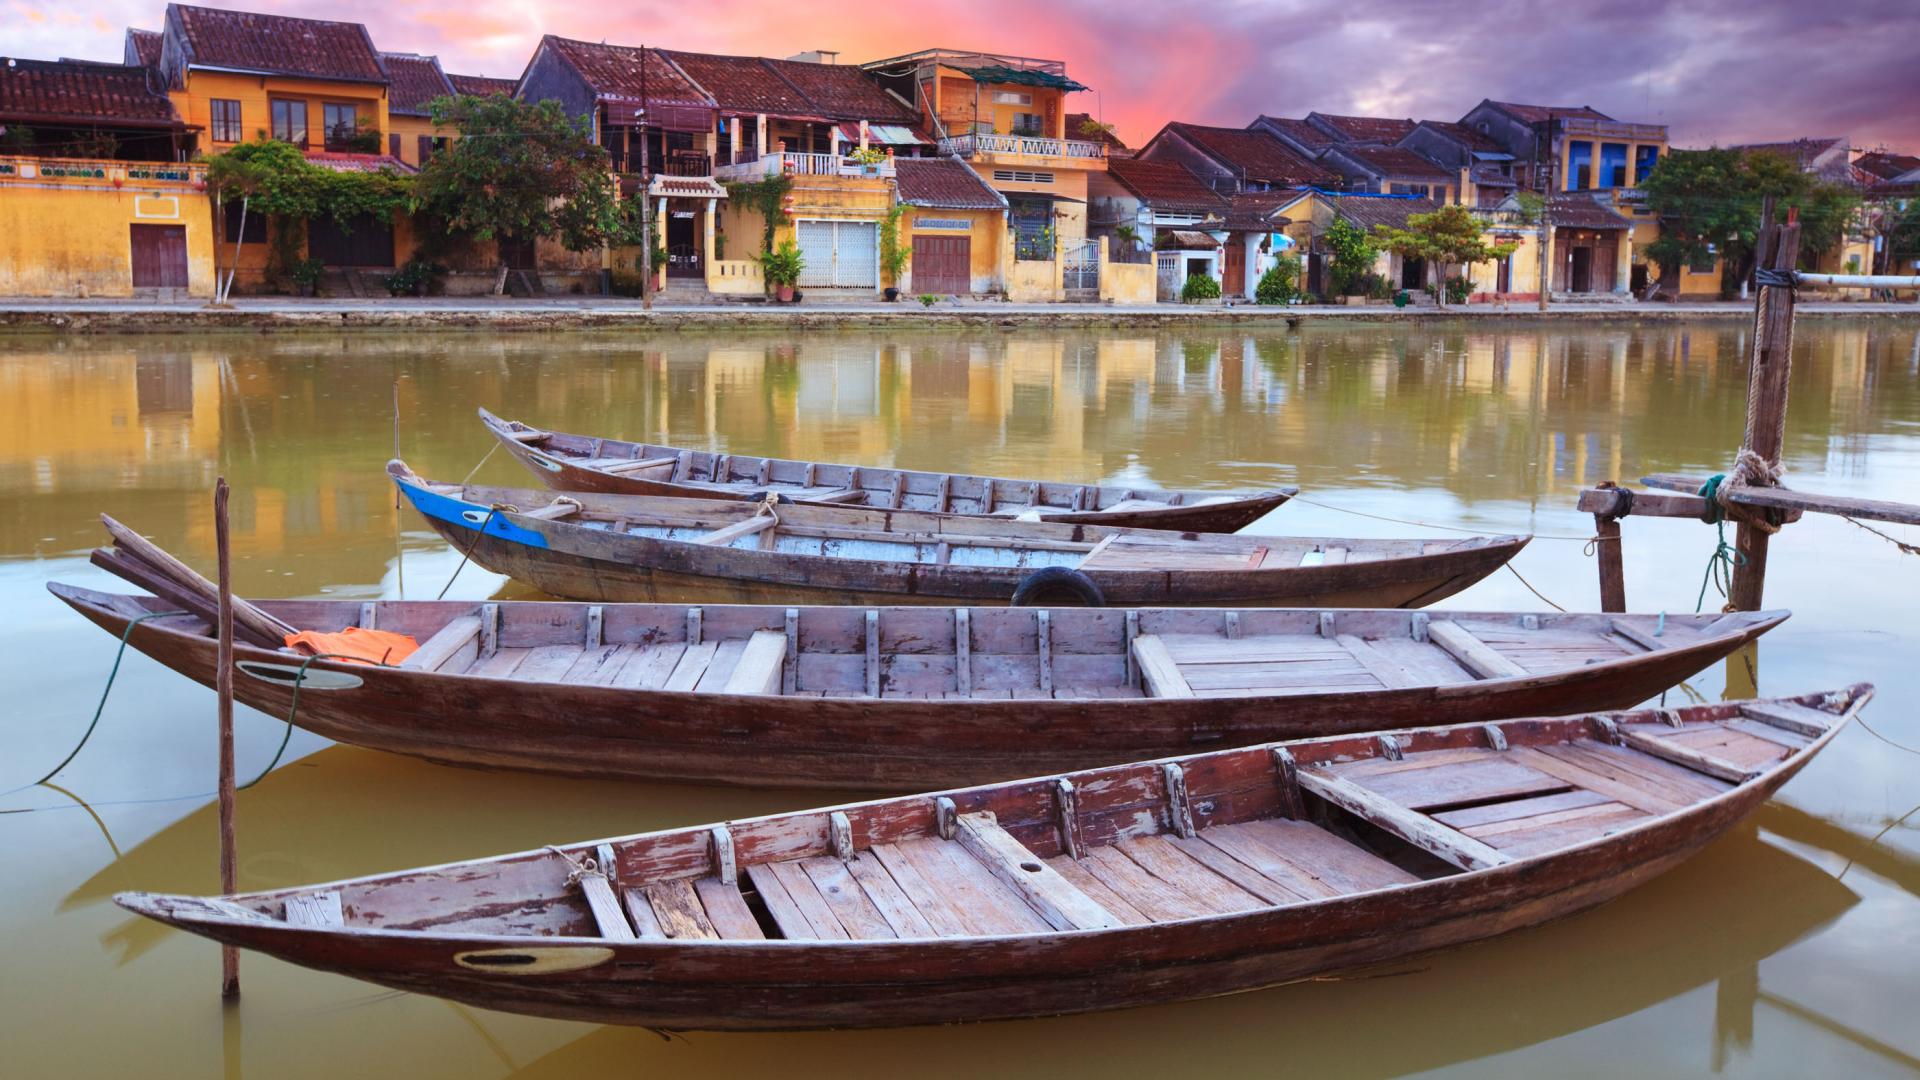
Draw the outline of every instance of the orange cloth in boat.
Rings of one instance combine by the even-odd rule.
[[[306,631],[285,635],[285,644],[309,656],[326,655],[330,658],[354,662],[396,665],[417,650],[418,644],[413,637],[393,632],[349,627],[337,633]]]

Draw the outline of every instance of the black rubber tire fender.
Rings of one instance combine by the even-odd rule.
[[[1097,584],[1085,573],[1067,566],[1050,566],[1034,571],[1022,579],[1011,597],[1010,605],[1016,607],[1105,607],[1105,598]]]

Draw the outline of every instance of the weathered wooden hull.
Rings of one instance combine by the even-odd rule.
[[[303,690],[295,719],[299,726],[333,740],[453,765],[524,770],[587,777],[779,787],[910,791],[1112,764],[1207,749],[1427,723],[1451,723],[1629,707],[1658,694],[1760,636],[1785,618],[1779,616],[1688,645],[1531,677],[1374,691],[1337,690],[1269,696],[1161,699],[802,697],[631,690],[316,662],[312,668],[354,676],[359,687]],[[203,685],[213,685],[216,652],[211,638],[147,623],[133,629],[130,646]],[[55,594],[116,638],[137,609],[132,599],[54,585]],[[292,705],[290,683],[263,678],[243,667],[234,680],[237,699],[272,716],[287,716]],[[236,662],[285,669],[298,659],[239,644]],[[326,602],[267,604],[304,625],[317,625]]]
[[[562,598],[598,602],[996,605],[1008,603],[1028,570],[1010,566],[950,565],[801,555],[696,544],[580,527],[450,498],[402,478],[399,488],[433,529],[476,564]],[[1086,570],[1110,606],[1361,607],[1420,607],[1455,594],[1497,570],[1527,544],[1527,537],[1494,537],[1450,543],[1443,550],[1364,561],[1274,568],[1138,570]],[[1089,526],[1061,527],[1070,533]]]
[[[734,501],[757,496],[758,486],[744,481],[730,488],[664,481],[643,475],[621,475],[582,465],[564,455],[542,452],[513,437],[507,423],[481,409],[482,421],[510,455],[551,490],[582,493],[712,499]],[[1044,510],[1045,521],[1184,531],[1231,533],[1247,526],[1284,504],[1297,490],[1288,488],[1253,493],[1196,505],[1169,505],[1151,509],[1077,512],[1063,509]]]
[[[1125,1008],[1249,991],[1455,947],[1590,910],[1673,868],[1736,824],[1787,782],[1839,730],[1838,726],[1765,773],[1724,793],[1611,835],[1493,868],[1307,903],[1116,929],[1011,936],[847,942],[802,941],[634,942],[366,929],[301,928],[206,913],[173,898],[131,894],[116,898],[124,907],[222,942],[258,950],[300,965],[481,1006],[555,1018],[676,1029],[761,1030],[874,1027],[1018,1018]],[[455,960],[498,951],[537,965],[524,974],[479,970]]]

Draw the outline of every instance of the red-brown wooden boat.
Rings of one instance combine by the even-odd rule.
[[[795,501],[1138,528],[1231,533],[1254,522],[1298,492],[1292,487],[1256,492],[1173,490],[984,477],[975,475],[792,460],[703,451],[542,430],[479,409],[480,419],[506,450],[545,485],[559,491],[694,498],[759,500],[769,490]]]
[[[471,561],[559,597],[592,601],[911,604],[1006,604],[1035,573],[1069,573],[1113,605],[1162,606],[1417,607],[1451,595],[1500,568],[1529,541],[1520,536],[1382,540],[1202,534],[823,505],[606,495],[432,483],[395,460],[387,468],[404,496],[437,532]]]
[[[677,1029],[798,1029],[948,1023],[1113,1009],[1253,990],[1469,943],[1590,909],[1672,868],[1733,826],[1797,773],[1872,696],[1867,685],[1823,695],[1556,719],[1528,719],[1276,744],[560,847],[325,884],[213,898],[126,892],[119,905],[181,929],[297,964],[483,1007],[565,1019]]]
[[[1782,622],[1786,612],[1697,616],[1173,609],[833,608],[306,600],[255,602],[267,614],[302,630],[383,629],[415,636],[421,649],[393,668],[303,658],[259,640],[237,642],[237,698],[273,716],[289,715],[293,683],[307,666],[295,722],[329,739],[451,763],[613,778],[908,791],[1128,761],[1204,748],[1399,726],[1630,707],[1662,692]],[[210,687],[216,655],[206,620],[185,614],[143,622],[132,630],[131,647]],[[53,592],[117,639],[132,618],[177,608],[172,602],[52,584]]]

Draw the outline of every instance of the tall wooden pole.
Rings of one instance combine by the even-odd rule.
[[[1790,371],[1795,299],[1791,285],[1761,284],[1756,288],[1754,338],[1751,356],[1744,447],[1778,469],[1783,446]],[[1755,611],[1762,607],[1770,533],[1744,520],[1737,528],[1735,563],[1727,601],[1733,610]],[[1796,266],[1800,234],[1796,214],[1784,225],[1775,225],[1773,200],[1770,196],[1763,204],[1763,221],[1756,253],[1756,268],[1791,272]]]
[[[654,275],[659,269],[653,264],[654,248],[650,195],[651,177],[649,169],[649,153],[647,135],[646,112],[649,105],[647,97],[647,57],[644,45],[640,51],[640,107],[636,113],[641,122],[638,127],[640,142],[640,196],[642,223],[643,272],[642,291],[643,309],[651,312]]]
[[[237,891],[235,848],[235,762],[233,738],[233,659],[234,638],[230,564],[229,516],[228,511],[229,487],[223,476],[216,480],[214,509],[218,572],[217,638],[218,796],[219,861],[221,894],[230,895]],[[222,996],[229,999],[239,995],[237,948],[222,945]]]
[[[1553,167],[1556,148],[1557,121],[1550,120],[1548,126],[1548,146],[1546,159],[1542,164],[1545,176],[1540,221],[1539,254],[1538,311],[1545,312],[1549,310],[1552,269],[1551,255],[1552,245],[1551,206],[1555,171]]]

